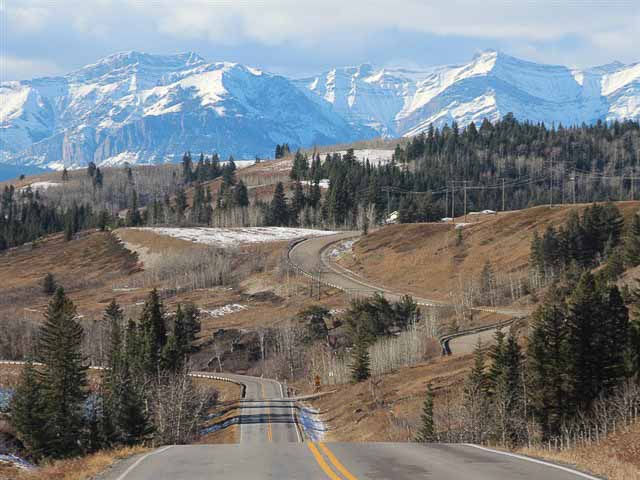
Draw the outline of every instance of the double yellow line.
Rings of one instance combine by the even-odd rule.
[[[266,405],[267,425],[267,437],[269,442],[272,442],[273,439],[271,422],[270,413],[270,407]],[[261,386],[262,393],[262,397],[266,402],[264,387],[264,382]]]
[[[324,443],[320,442],[315,443],[313,442],[307,442],[308,447],[320,467],[331,480],[357,480],[357,477],[350,473],[346,468],[335,456]],[[327,457],[328,461],[323,457],[322,452]],[[337,474],[336,472],[340,473],[343,477]]]

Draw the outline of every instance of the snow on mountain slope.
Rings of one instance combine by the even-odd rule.
[[[639,65],[625,66],[619,63],[582,71],[572,70],[562,66],[544,65],[522,60],[494,51],[487,51],[477,55],[466,65],[438,67],[422,72],[383,69],[377,71],[368,66],[363,74],[362,67],[335,69],[316,77],[297,81],[298,85],[304,86],[320,101],[331,104],[336,111],[355,124],[363,121],[375,128],[383,135],[414,135],[423,131],[431,124],[438,125],[455,121],[462,125],[472,122],[480,123],[485,117],[495,121],[511,111],[518,119],[568,125],[606,120],[639,119],[640,115]],[[380,99],[386,99],[382,105]]]
[[[0,162],[54,167],[86,165],[89,161],[116,166],[124,162],[153,163],[176,160],[186,149],[248,158],[270,155],[277,143],[289,143],[292,147],[349,142],[381,135],[390,137],[416,135],[432,125],[440,126],[455,121],[462,126],[485,119],[497,120],[511,111],[518,119],[567,125],[640,118],[640,63],[626,66],[618,62],[582,70],[533,63],[493,51],[480,52],[468,64],[416,70],[404,68],[377,69],[368,64],[333,69],[311,78],[291,80],[235,63],[209,63],[194,53],[159,55],[130,52],[116,54],[61,77],[0,83]]]
[[[89,161],[110,165],[132,160],[138,163],[155,163],[173,160],[187,150],[209,152],[215,151],[225,157],[231,154],[247,158],[270,155],[277,143],[288,143],[293,146],[336,143],[377,136],[373,129],[351,125],[327,106],[312,101],[287,79],[234,63],[208,63],[193,53],[165,56],[128,52],[110,56],[63,77],[1,84],[0,132],[3,161],[56,167],[86,165]]]

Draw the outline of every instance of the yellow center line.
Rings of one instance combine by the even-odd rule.
[[[339,472],[348,480],[357,480],[357,478],[347,470],[344,466],[326,446],[324,443],[318,443],[320,448]]]
[[[267,423],[267,433],[268,441],[272,443],[272,431],[270,415],[270,409],[267,405],[266,407]],[[264,384],[262,384],[261,387],[263,400],[265,400],[266,401],[264,388]]]
[[[313,442],[307,442],[307,446],[315,458],[316,461],[320,467],[328,477],[332,480],[342,480],[329,466],[324,459]]]

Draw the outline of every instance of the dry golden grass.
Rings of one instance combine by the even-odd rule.
[[[329,441],[411,441],[413,434],[406,428],[408,424],[417,424],[420,417],[428,383],[432,383],[436,405],[443,402],[442,397],[447,390],[457,390],[463,382],[472,363],[472,356],[441,357],[415,366],[402,368],[396,372],[356,384],[322,386],[321,392],[334,392],[311,401],[312,405],[320,410],[322,417],[329,429],[325,438]],[[312,393],[313,387],[310,380],[296,385],[302,393]]]
[[[147,450],[145,447],[137,446],[135,447],[126,447],[113,450],[106,450],[82,457],[54,461],[32,471],[27,471],[11,469],[5,469],[6,473],[0,469],[0,478],[7,474],[6,478],[11,478],[17,480],[85,480],[93,478],[118,460],[142,453]]]
[[[375,282],[393,290],[410,292],[415,295],[440,300],[448,300],[452,292],[459,292],[464,279],[477,278],[487,260],[493,264],[495,272],[504,275],[522,276],[526,274],[532,236],[535,231],[542,233],[550,225],[558,226],[564,223],[572,209],[583,210],[587,205],[566,205],[554,207],[543,206],[491,215],[468,217],[468,221],[476,222],[462,228],[463,242],[461,246],[456,246],[456,232],[451,224],[409,224],[388,226],[372,233],[355,244],[353,255],[345,257],[341,263],[346,267]],[[640,202],[616,202],[627,219],[640,208]]]
[[[61,234],[52,235],[38,242],[34,247],[24,246],[12,249],[0,256],[0,278],[5,279],[0,300],[0,319],[11,316],[26,317],[40,320],[49,299],[42,291],[41,282],[47,272],[53,273],[58,283],[63,286],[78,308],[79,313],[83,315],[103,310],[107,303],[116,296],[112,290],[113,283],[120,281],[138,270],[138,262],[135,256],[123,247],[111,233],[94,231],[88,231],[76,240],[65,242]]]
[[[604,476],[610,480],[637,480],[640,476],[640,422],[625,431],[609,435],[605,440],[598,444],[583,446],[557,452],[544,449],[523,449],[517,453],[543,458],[559,463],[574,465],[578,468],[596,475]]]

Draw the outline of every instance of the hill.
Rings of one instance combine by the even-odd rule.
[[[466,224],[463,217],[457,217],[455,226],[451,223],[404,224],[387,226],[371,233],[354,244],[351,252],[342,257],[340,264],[375,283],[395,291],[405,291],[423,297],[444,301],[462,301],[462,297],[478,283],[481,273],[487,262],[491,264],[498,283],[515,286],[528,279],[530,249],[534,231],[542,234],[548,226],[557,227],[565,223],[571,211],[583,211],[588,204],[573,205],[543,206],[489,215],[468,215]],[[640,208],[640,202],[615,202],[627,220]]]

